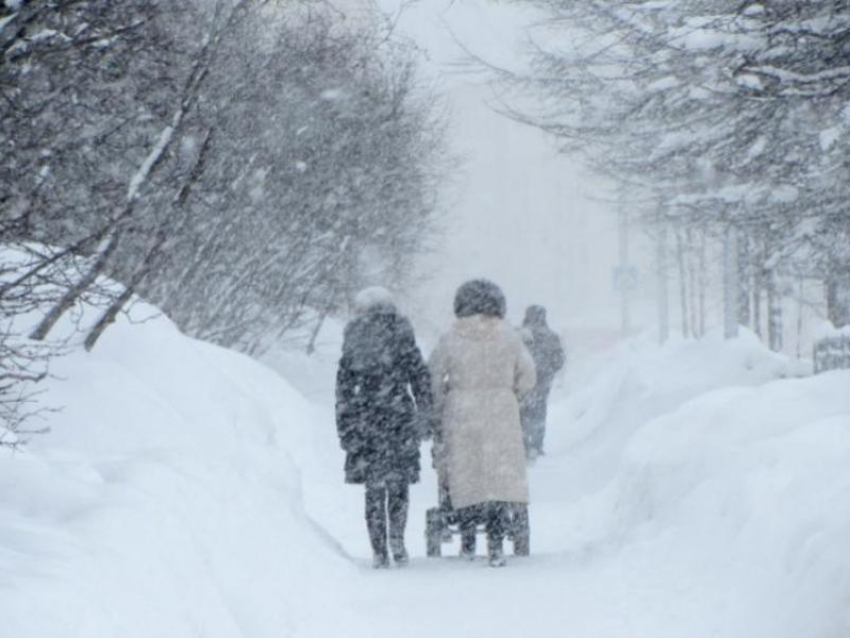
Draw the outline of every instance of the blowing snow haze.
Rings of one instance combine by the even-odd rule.
[[[459,2],[444,0],[411,3],[381,0],[382,9],[397,22],[398,31],[416,42],[424,51],[425,70],[445,100],[449,111],[451,147],[460,157],[459,173],[452,178],[443,219],[445,234],[434,255],[421,265],[425,283],[410,298],[418,318],[432,330],[449,319],[450,301],[456,287],[466,279],[483,276],[500,283],[508,298],[510,319],[518,323],[526,306],[537,302],[549,306],[553,326],[587,335],[587,330],[615,335],[619,327],[618,298],[612,288],[612,271],[617,258],[617,220],[603,182],[585,172],[575,159],[557,154],[555,145],[543,132],[517,122],[497,112],[501,105],[491,77],[470,59],[471,54],[488,63],[510,69],[522,69],[527,42],[526,27],[539,15],[509,3],[476,0]]]
[[[833,0],[593,0],[74,0],[47,2],[0,0],[0,618],[0,638],[516,638],[847,638],[850,634],[850,217],[850,4]]]

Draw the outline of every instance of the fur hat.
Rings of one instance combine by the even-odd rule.
[[[457,291],[454,301],[454,313],[459,318],[480,315],[495,317],[502,319],[506,316],[506,299],[500,288],[491,281],[483,279],[475,279],[462,284]]]
[[[372,286],[359,291],[354,298],[354,309],[359,314],[365,314],[371,311],[386,312],[395,312],[396,308],[394,300],[391,293],[385,288],[378,286]]]

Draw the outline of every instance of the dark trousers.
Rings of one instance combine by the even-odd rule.
[[[462,508],[457,511],[463,552],[474,553],[476,541],[476,528],[478,524],[483,523],[486,529],[488,541],[488,549],[491,551],[496,548],[500,550],[510,522],[510,516],[509,512],[510,504],[506,502],[493,501]]]
[[[525,399],[521,408],[521,419],[524,441],[527,453],[532,452],[542,453],[546,426],[548,396],[551,389],[548,385],[535,387]]]
[[[404,549],[404,534],[406,526],[409,502],[409,486],[407,482],[396,480],[390,480],[377,483],[367,483],[365,497],[365,510],[367,526],[373,551],[376,556],[388,556],[387,544],[388,528],[389,534],[390,546],[394,554],[399,554]]]

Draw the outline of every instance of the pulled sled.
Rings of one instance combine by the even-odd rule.
[[[441,478],[439,482],[438,493],[438,506],[427,509],[425,530],[426,542],[426,553],[428,557],[442,557],[442,544],[451,542],[454,537],[462,534],[458,512],[452,506],[447,481]],[[505,537],[513,543],[513,552],[515,556],[528,556],[530,552],[530,530],[528,508],[527,504],[514,504],[508,508],[508,522]],[[487,536],[484,521],[478,521],[475,527],[475,534]]]

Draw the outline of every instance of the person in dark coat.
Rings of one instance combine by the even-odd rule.
[[[545,434],[548,398],[555,375],[565,364],[566,356],[559,337],[547,326],[546,309],[539,305],[533,305],[527,308],[522,333],[525,344],[535,362],[537,374],[537,382],[534,388],[526,397],[521,410],[521,416],[527,457],[532,460],[543,453],[543,443]]]
[[[389,528],[389,549],[397,565],[404,565],[409,560],[404,541],[409,499],[409,484],[418,482],[420,471],[420,442],[429,436],[432,397],[429,371],[417,346],[410,322],[398,313],[389,292],[376,286],[360,292],[355,299],[356,316],[345,328],[342,356],[339,363],[336,385],[336,421],[341,447],[346,453],[345,482],[365,485],[366,520],[376,568],[389,567],[387,528]]]

